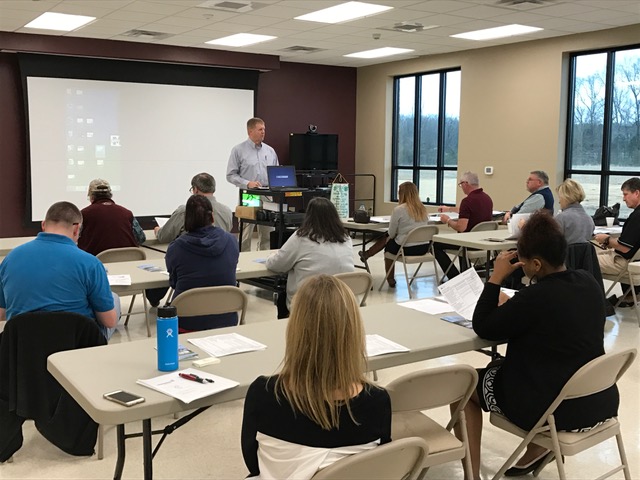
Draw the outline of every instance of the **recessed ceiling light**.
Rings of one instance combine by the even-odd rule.
[[[515,36],[542,30],[542,28],[521,25],[515,24],[504,26],[451,35],[451,37],[467,39],[480,41],[485,40]]]
[[[243,33],[233,35],[212,40],[205,42],[207,44],[236,47],[239,47],[251,45],[271,40],[278,37],[273,36]]]
[[[394,8],[389,6],[370,4],[356,1],[352,1],[300,16],[294,18],[297,20],[302,20],[315,22],[332,24],[345,22],[377,14]]]
[[[72,31],[93,21],[97,18],[96,17],[49,12],[46,12],[41,15],[24,26],[26,28],[40,29],[62,31]]]
[[[395,55],[411,52],[415,50],[409,49],[390,47],[381,48],[365,51],[344,55],[345,57],[364,58],[370,59],[371,58],[377,58]]]

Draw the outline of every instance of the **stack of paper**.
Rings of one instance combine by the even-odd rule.
[[[220,357],[240,353],[252,351],[263,350],[267,348],[267,346],[236,333],[224,334],[200,338],[189,339],[189,342],[195,345],[203,350],[211,356]]]
[[[131,284],[131,276],[127,274],[122,274],[124,275],[107,275],[109,284],[111,286],[115,286],[119,285],[130,286]]]
[[[195,400],[202,398],[236,387],[240,384],[234,381],[192,368],[174,372],[149,379],[138,379],[137,383],[177,399],[185,403],[189,403]],[[179,373],[196,375],[201,378],[212,380],[213,382],[200,383],[180,377]]]
[[[390,353],[403,352],[407,352],[411,350],[386,338],[376,334],[366,335],[366,342],[367,356],[372,357]]]

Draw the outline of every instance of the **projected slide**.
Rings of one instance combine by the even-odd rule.
[[[226,167],[231,148],[247,138],[246,121],[253,116],[253,90],[35,77],[27,77],[32,203],[32,221],[40,221],[51,203],[67,199],[82,208],[87,205],[87,187],[92,178],[103,178],[111,183],[115,201],[132,210],[135,216],[168,215],[188,198],[191,176],[203,171],[211,173],[217,181],[216,198],[233,209],[238,202],[238,189],[226,181]]]

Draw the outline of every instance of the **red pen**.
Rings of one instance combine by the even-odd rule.
[[[204,384],[205,383],[214,383],[214,380],[200,377],[194,374],[179,373],[179,376],[182,378],[200,383]]]
[[[179,373],[179,376],[184,379],[194,381],[200,383],[205,383],[205,380],[195,375],[182,373]]]

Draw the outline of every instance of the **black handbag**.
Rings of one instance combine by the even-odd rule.
[[[608,206],[602,206],[597,209],[592,217],[596,226],[606,226],[606,217],[614,217],[614,225],[619,225],[618,219],[620,207],[620,203],[617,203],[610,207]]]
[[[356,210],[353,215],[353,219],[355,223],[366,224],[370,222],[370,217],[369,213],[365,210]]]

